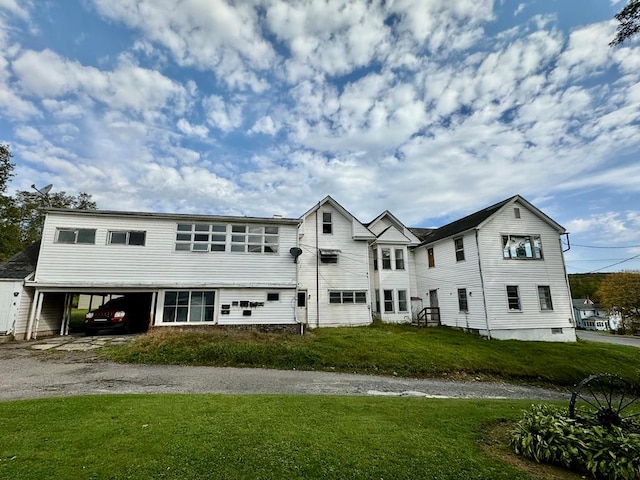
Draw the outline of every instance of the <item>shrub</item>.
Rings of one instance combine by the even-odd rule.
[[[606,428],[599,425],[588,425],[570,418],[566,410],[546,405],[533,405],[530,411],[526,412],[513,431],[510,440],[511,446],[516,453],[532,459],[539,463],[549,463],[563,466],[571,470],[593,474],[596,478],[616,480],[640,480],[640,434],[627,432],[616,426]]]

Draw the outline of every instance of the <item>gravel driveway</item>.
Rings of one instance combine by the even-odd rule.
[[[253,369],[120,364],[101,361],[94,355],[95,343],[84,349],[72,342],[52,353],[51,348],[33,349],[34,345],[17,344],[0,345],[0,401],[6,401],[31,398],[102,394],[147,393],[189,393],[369,395],[464,398],[488,398],[569,400],[570,392],[503,383],[400,378],[326,372],[292,371]]]

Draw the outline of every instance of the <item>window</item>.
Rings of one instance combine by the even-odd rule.
[[[359,304],[366,304],[366,291],[329,291],[329,303],[337,304],[341,304],[345,303],[352,304],[354,303]]]
[[[232,225],[231,230],[231,252],[266,253],[277,253],[278,249],[278,227],[268,227],[257,225]]]
[[[461,288],[463,289],[458,289],[458,295],[459,311],[462,312],[468,312],[468,300],[467,295],[466,288]]]
[[[322,232],[325,234],[331,234],[332,232],[332,213],[330,212],[323,212],[322,215]]]
[[[528,236],[520,235],[502,235],[503,257],[506,259],[543,259],[540,235],[532,235]]]
[[[213,322],[214,318],[214,291],[167,291],[165,294],[163,323],[192,323]]]
[[[520,311],[521,309],[519,294],[518,286],[506,286],[507,292],[508,307],[509,311]]]
[[[373,262],[374,270],[378,270],[378,264],[377,249],[373,249]]]
[[[83,229],[61,228],[56,231],[56,239],[55,243],[72,244],[95,244],[95,239],[96,229]]]
[[[375,292],[375,311],[379,313],[381,311],[380,306],[380,293],[379,289],[376,289]]]
[[[514,216],[516,219],[520,219],[521,217],[520,208],[516,207],[514,207]]]
[[[223,252],[227,251],[236,252],[261,253],[278,253],[279,227],[275,226],[245,225],[232,225],[230,235],[228,231],[228,226],[223,224],[177,224],[175,251],[210,252]]]
[[[278,292],[268,292],[267,295],[267,301],[279,301],[280,299],[280,293]]]
[[[297,294],[297,306],[300,307],[306,307],[307,293],[306,291],[299,291]]]
[[[551,295],[549,286],[538,286],[538,293],[540,305],[541,310],[553,310]]]
[[[384,312],[386,313],[390,312],[393,313],[394,311],[393,290],[384,290],[383,294],[384,296]]]
[[[321,263],[328,264],[338,264],[338,258],[339,250],[334,250],[320,249],[319,251],[320,255],[320,259]]]
[[[458,261],[463,261],[465,258],[464,251],[463,238],[461,237],[454,239],[454,240],[456,259]]]
[[[389,269],[391,269],[391,249],[389,248],[382,248],[382,267],[384,270]]]
[[[408,311],[407,304],[407,291],[405,290],[398,290],[398,311],[401,312],[406,312]]]
[[[135,245],[140,246],[144,246],[146,238],[146,231],[108,231],[108,244]]]
[[[395,249],[395,266],[396,270],[404,270],[404,253],[403,249]]]
[[[433,247],[427,249],[428,261],[428,267],[430,268],[434,268],[435,266],[434,252]]]

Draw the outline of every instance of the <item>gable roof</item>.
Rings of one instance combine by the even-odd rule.
[[[562,234],[566,230],[541,211],[519,195],[516,195],[455,221],[436,229],[426,236],[420,245],[423,245],[456,235],[481,226],[491,218],[495,214],[507,205],[516,201],[525,206],[541,219],[550,224]]]
[[[383,230],[376,234],[376,230],[374,227],[376,223],[381,221],[386,218],[393,228],[402,235],[403,239],[402,242],[407,241],[413,244],[418,244],[421,240],[411,229],[407,227],[396,217],[389,211],[385,210],[373,220],[364,225],[380,238],[389,230],[390,226],[383,229]]]
[[[5,279],[24,279],[36,270],[36,268],[40,247],[40,241],[37,241],[26,247],[23,251],[16,254],[0,265],[0,278]]]
[[[328,195],[320,201],[300,217],[302,219],[321,208],[324,204],[329,204],[344,216],[344,217],[352,221],[352,233],[353,239],[360,240],[371,240],[377,237],[360,221],[329,195]]]

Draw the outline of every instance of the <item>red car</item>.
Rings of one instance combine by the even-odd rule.
[[[87,313],[84,322],[85,335],[94,335],[100,331],[106,330],[114,332],[130,333],[147,331],[148,327],[150,314],[150,294],[130,294],[124,296],[112,299],[96,309]]]

